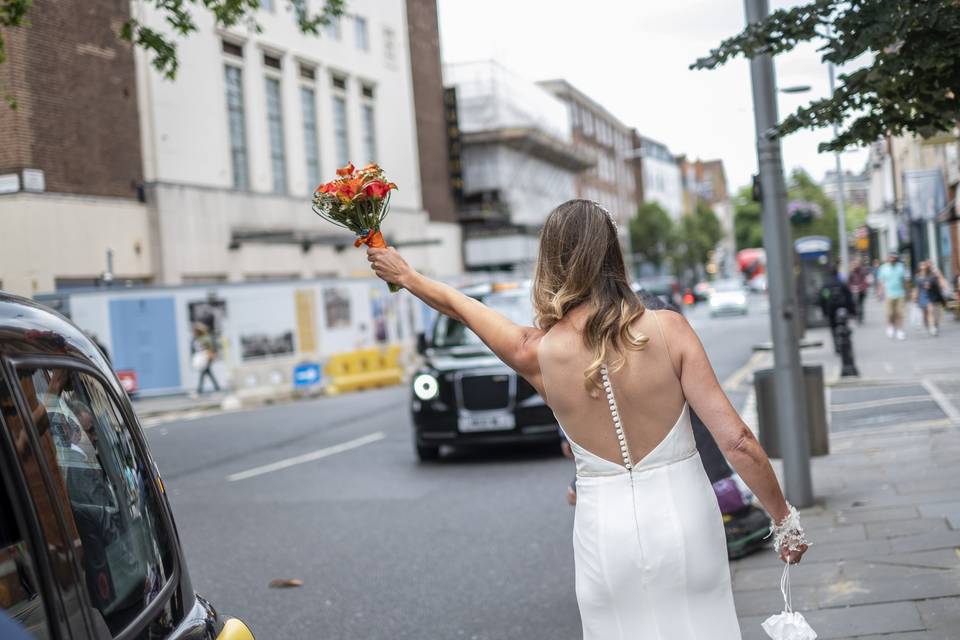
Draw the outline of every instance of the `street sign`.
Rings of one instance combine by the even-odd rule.
[[[295,388],[302,388],[314,386],[320,383],[322,379],[322,375],[320,365],[316,363],[302,363],[294,367],[293,376],[293,384]]]

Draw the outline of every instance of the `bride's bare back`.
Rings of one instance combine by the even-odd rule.
[[[625,362],[622,368],[609,374],[633,464],[642,459],[665,438],[682,414],[685,402],[676,364],[673,359],[659,313],[673,313],[648,310],[631,325],[633,333],[645,335],[650,340],[642,350],[624,350]],[[601,457],[617,464],[623,464],[619,441],[613,428],[606,396],[602,393],[591,393],[585,388],[583,373],[594,358],[581,338],[586,314],[577,310],[567,316],[548,331],[540,341],[538,355],[545,398],[567,435],[580,446]]]

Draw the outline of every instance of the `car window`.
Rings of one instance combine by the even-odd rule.
[[[65,515],[80,541],[78,555],[89,599],[94,608],[94,625],[114,636],[125,630],[138,615],[154,602],[171,576],[174,562],[173,541],[161,515],[159,498],[152,488],[150,466],[138,452],[122,413],[100,383],[88,374],[64,368],[19,370],[21,387],[32,412],[34,427],[40,437],[53,449],[55,462],[51,471],[65,491],[69,510]],[[169,608],[165,607],[144,633],[143,637],[162,635],[173,627]]]
[[[50,637],[40,586],[34,562],[12,508],[11,496],[0,473],[0,610],[28,631],[32,637],[43,640]]]
[[[518,324],[528,326],[533,324],[533,314],[532,303],[529,296],[529,292],[522,290],[520,292],[500,293],[484,296],[481,300],[484,304]],[[477,335],[460,322],[444,315],[440,315],[435,326],[433,344],[438,347],[452,347],[472,345],[482,346],[482,342]]]

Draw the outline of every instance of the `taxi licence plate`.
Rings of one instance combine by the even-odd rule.
[[[497,413],[493,414],[483,414],[461,415],[459,418],[458,427],[461,432],[471,432],[488,431],[507,430],[515,428],[515,416],[511,413]]]

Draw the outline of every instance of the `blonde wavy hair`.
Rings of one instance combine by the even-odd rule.
[[[645,307],[632,289],[628,280],[615,224],[608,212],[592,201],[577,199],[561,204],[549,214],[540,235],[539,249],[532,289],[533,306],[537,325],[546,332],[574,308],[585,303],[591,308],[582,335],[585,346],[593,353],[593,360],[583,373],[586,390],[595,396],[602,388],[600,370],[605,363],[609,371],[618,371],[625,364],[625,350],[642,350],[650,339],[646,335],[632,333],[631,324],[645,313]]]

